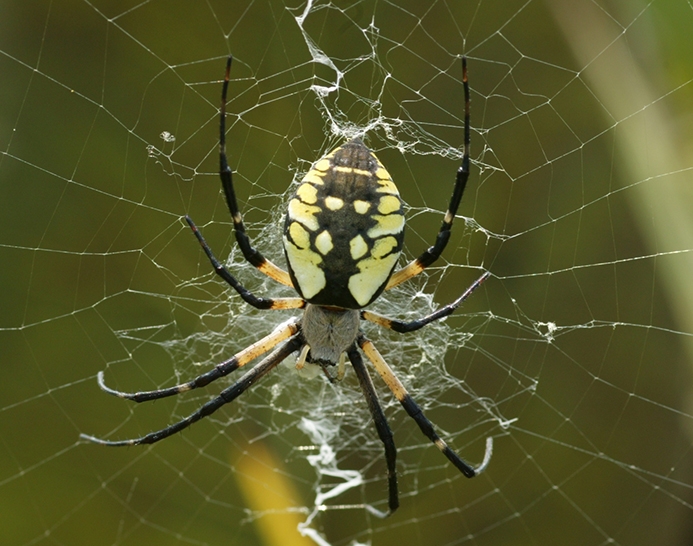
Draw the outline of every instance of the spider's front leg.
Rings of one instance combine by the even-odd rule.
[[[264,298],[256,296],[242,285],[215,256],[199,230],[191,218],[187,215],[185,218],[208,258],[214,269],[215,273],[225,280],[246,302],[257,309],[266,310],[291,309],[305,307],[305,301],[300,298]]]
[[[245,229],[241,213],[237,203],[233,181],[232,171],[228,163],[226,149],[226,141],[225,137],[226,127],[225,123],[227,96],[232,58],[228,56],[221,97],[220,116],[219,154],[220,158],[220,176],[227,203],[233,222],[237,241],[246,260],[266,275],[286,286],[293,287],[293,284],[288,273],[267,259],[257,250],[251,244]]]
[[[464,149],[462,161],[457,173],[452,195],[434,245],[425,250],[420,256],[392,275],[385,289],[390,289],[417,275],[439,258],[448,243],[453,222],[456,214],[470,174],[470,94],[467,75],[466,57],[462,57],[462,71],[465,102],[464,131]]]

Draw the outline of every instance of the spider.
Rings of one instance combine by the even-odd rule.
[[[458,299],[426,316],[410,322],[395,320],[364,309],[382,293],[419,274],[441,255],[449,239],[451,227],[469,176],[470,159],[469,88],[467,79],[466,58],[462,57],[462,75],[465,103],[463,160],[457,172],[451,200],[434,244],[403,268],[394,271],[403,245],[404,215],[399,193],[389,174],[374,154],[356,137],[327,154],[315,163],[289,200],[284,223],[283,240],[288,273],[268,260],[253,247],[246,232],[235,194],[232,173],[227,161],[225,115],[232,57],[228,57],[221,95],[219,144],[220,177],[238,243],[245,259],[267,276],[296,290],[300,297],[266,298],[257,296],[242,286],[215,256],[191,218],[185,218],[216,273],[251,306],[259,310],[303,309],[302,317],[288,320],[266,336],[210,370],[185,383],[158,390],[130,393],[114,390],[105,384],[103,371],[98,374],[99,388],[112,395],[137,402],[159,399],[202,387],[242,367],[263,355],[267,355],[233,384],[189,416],[167,427],[138,438],[113,441],[83,434],[82,439],[108,446],[125,446],[155,443],[184,429],[234,400],[293,353],[299,352],[296,366],[299,370],[307,363],[316,365],[324,371],[330,381],[343,378],[346,358],[350,362],[367,403],[378,435],[384,447],[388,479],[388,511],[370,510],[381,517],[392,515],[399,505],[396,465],[396,448],[392,434],[361,353],[365,355],[376,371],[423,433],[464,476],[474,478],[488,466],[492,451],[492,437],[487,439],[484,461],[476,467],[464,461],[439,435],[374,345],[360,329],[360,320],[366,320],[400,333],[411,332],[453,313],[491,274],[485,271]],[[338,370],[335,378],[330,371],[335,365]]]

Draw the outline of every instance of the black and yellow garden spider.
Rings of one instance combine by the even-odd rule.
[[[236,199],[231,170],[227,161],[225,116],[231,61],[229,56],[222,88],[219,145],[221,183],[233,221],[236,238],[245,259],[267,276],[296,290],[300,297],[270,299],[256,296],[244,287],[217,259],[190,217],[185,218],[217,274],[233,288],[250,305],[261,310],[304,309],[302,317],[289,319],[268,335],[212,369],[185,383],[159,390],[129,393],[114,390],[105,385],[103,371],[97,375],[101,389],[120,398],[141,402],[167,397],[202,387],[269,353],[236,382],[189,416],[165,428],[134,439],[112,441],[82,434],[83,439],[109,446],[123,446],[155,443],[184,429],[234,400],[293,353],[299,352],[296,366],[300,369],[307,363],[319,366],[330,380],[343,378],[346,358],[350,361],[367,402],[379,437],[384,446],[388,475],[388,512],[371,511],[383,517],[392,514],[399,506],[396,467],[396,446],[369,373],[361,356],[362,351],[405,410],[429,440],[468,478],[475,477],[488,466],[492,451],[492,438],[487,438],[484,461],[476,468],[460,458],[437,433],[385,360],[360,328],[360,320],[366,320],[400,333],[411,332],[453,313],[491,274],[485,272],[455,301],[418,320],[402,322],[363,309],[378,298],[380,294],[419,274],[440,256],[448,241],[452,224],[469,176],[470,158],[469,92],[465,57],[461,61],[465,102],[463,160],[458,170],[450,202],[434,244],[406,266],[394,272],[403,244],[404,222],[403,208],[399,193],[389,174],[373,153],[357,138],[340,146],[316,162],[288,202],[283,237],[288,273],[269,261],[250,244]]]

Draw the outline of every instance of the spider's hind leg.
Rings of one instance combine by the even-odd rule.
[[[111,441],[85,434],[80,434],[81,439],[107,446],[127,446],[145,444],[153,444],[187,428],[196,422],[210,415],[223,406],[233,401],[270,372],[286,358],[300,348],[302,341],[299,335],[295,335],[277,347],[261,361],[248,371],[234,384],[221,391],[219,395],[203,405],[196,411],[179,421],[159,430],[138,438]]]
[[[377,396],[374,385],[356,345],[354,345],[346,352],[351,363],[368,404],[378,435],[384,447],[388,473],[388,487],[389,491],[388,512],[382,512],[372,508],[370,512],[379,517],[387,517],[397,510],[399,505],[396,466],[396,458],[397,452],[392,433]]]
[[[144,402],[176,395],[195,389],[203,387],[218,379],[231,373],[271,350],[280,343],[298,333],[300,327],[297,319],[292,319],[276,327],[271,333],[247,347],[229,359],[217,365],[213,368],[189,381],[178,385],[162,389],[150,391],[142,391],[131,393],[119,391],[108,387],[105,383],[103,370],[99,372],[97,377],[100,388],[108,394],[137,402]]]
[[[360,335],[357,342],[386,384],[409,415],[417,424],[423,433],[467,478],[473,478],[485,470],[489,463],[492,453],[492,437],[487,438],[485,455],[481,464],[475,467],[466,462],[454,451],[448,445],[436,432],[433,425],[423,413],[421,409],[412,398],[406,389],[374,346],[371,341]]]

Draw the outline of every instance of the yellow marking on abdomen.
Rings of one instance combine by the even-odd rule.
[[[378,205],[378,211],[382,214],[387,215],[391,213],[399,210],[401,206],[401,201],[397,196],[391,195],[386,195],[381,197]]]
[[[333,249],[333,245],[332,238],[329,232],[326,230],[319,234],[316,238],[315,242],[315,246],[320,253],[324,255],[328,253]]]
[[[366,214],[370,208],[371,204],[367,201],[361,200],[356,200],[353,202],[354,210],[359,214]]]
[[[324,172],[328,170],[330,166],[330,163],[329,158],[332,154],[328,155],[330,156],[326,156],[318,161],[314,166],[313,169],[318,171],[322,171]]]
[[[323,261],[321,256],[308,247],[302,249],[295,245],[285,236],[284,239],[284,245],[288,260],[291,264],[291,268],[298,284],[298,288],[305,299],[310,299],[323,289],[326,285],[326,280],[325,275],[319,265]]]
[[[377,183],[381,186],[376,190],[379,193],[385,193],[395,195],[399,195],[398,189],[394,183],[391,179],[379,179]]]
[[[350,240],[350,254],[353,260],[357,260],[359,258],[363,256],[367,253],[369,249],[367,244],[361,235],[357,235],[357,236]]]
[[[356,264],[360,272],[351,276],[348,283],[348,287],[351,294],[358,303],[363,306],[369,303],[375,293],[386,281],[398,259],[399,252],[389,255],[383,258],[377,258],[373,257],[362,259]]]
[[[388,171],[381,165],[380,165],[378,169],[376,171],[375,176],[380,180],[389,180],[392,178],[391,177]]]
[[[386,237],[376,241],[370,254],[375,258],[379,259],[385,256],[390,253],[393,249],[397,247],[397,240],[391,236]]]
[[[371,216],[377,223],[374,227],[370,228],[367,233],[370,238],[375,239],[387,235],[395,235],[400,233],[404,227],[404,216],[400,214],[385,215],[387,216],[375,215]]]
[[[299,222],[312,231],[316,231],[319,227],[317,218],[314,216],[322,211],[319,207],[305,204],[300,200],[295,198],[290,200],[288,207],[288,214],[290,219]]]
[[[307,204],[315,204],[317,201],[317,189],[312,184],[308,183],[302,183],[296,191],[296,195],[299,197],[301,201]]]
[[[288,230],[292,240],[299,249],[307,249],[310,245],[310,241],[309,234],[303,226],[297,222],[292,222],[290,225]]]
[[[344,205],[344,201],[339,198],[331,196],[325,197],[325,205],[329,210],[335,211],[341,209]]]
[[[333,169],[334,171],[338,172],[361,175],[370,177],[373,174],[369,171],[352,167],[340,166],[334,166]]]
[[[323,179],[324,173],[321,173],[315,170],[310,170],[302,180],[303,183],[308,183],[316,185],[323,185],[324,183]]]

